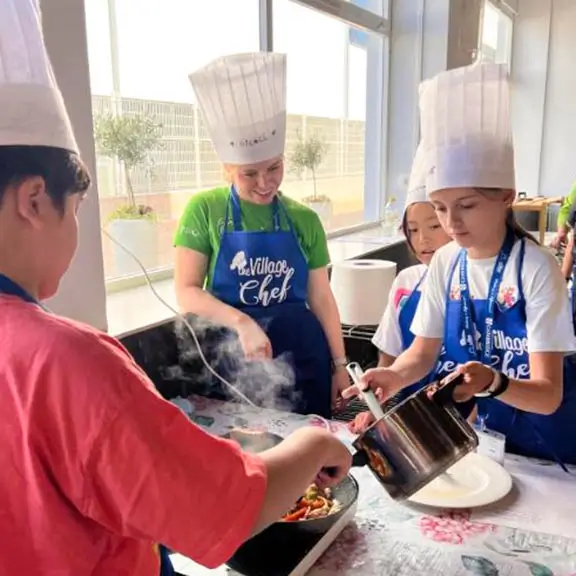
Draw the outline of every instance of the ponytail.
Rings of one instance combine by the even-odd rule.
[[[540,244],[538,240],[521,225],[518,222],[516,218],[515,213],[512,207],[509,207],[507,211],[506,220],[506,225],[514,232],[515,236],[519,239],[527,239],[539,245]]]
[[[506,215],[506,226],[513,231],[516,238],[521,239],[527,239],[538,245],[541,245],[539,241],[521,225],[517,221],[513,207],[508,207]],[[479,193],[489,197],[493,195],[502,193],[505,190],[498,188],[475,188]]]

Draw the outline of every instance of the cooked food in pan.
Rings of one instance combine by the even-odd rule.
[[[294,507],[286,514],[282,518],[283,521],[292,522],[317,518],[321,518],[338,512],[341,508],[340,502],[332,497],[330,489],[320,489],[317,485],[312,484],[303,496],[299,499]]]

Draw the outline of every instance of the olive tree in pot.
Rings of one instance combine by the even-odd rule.
[[[133,253],[147,269],[158,267],[158,232],[156,224],[156,214],[151,206],[137,203],[130,172],[139,165],[146,165],[148,169],[152,169],[151,153],[162,147],[162,126],[145,114],[116,116],[105,113],[95,119],[94,133],[97,149],[101,155],[118,160],[123,165],[126,188],[126,201],[115,209],[108,218],[109,231],[113,238]],[[131,255],[114,243],[113,252],[116,269],[119,277],[141,273],[140,267]]]
[[[330,198],[317,192],[316,171],[323,161],[327,150],[326,144],[316,135],[312,135],[304,138],[298,133],[296,145],[291,155],[289,160],[291,171],[302,177],[309,171],[311,175],[313,190],[312,195],[307,196],[302,199],[303,203],[313,209],[319,216],[323,223],[328,223],[332,216],[332,202]]]

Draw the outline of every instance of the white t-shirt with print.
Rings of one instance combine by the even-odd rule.
[[[571,307],[565,280],[553,255],[533,242],[526,240],[522,276],[523,291],[526,302],[527,332],[527,352],[560,352],[571,353],[576,351],[576,340],[573,327]],[[432,338],[444,338],[446,303],[446,292],[450,267],[460,248],[455,242],[451,242],[436,252],[430,264],[427,276],[423,283],[422,296],[410,330],[417,336]],[[486,299],[496,257],[476,260],[468,258],[468,281],[471,299]],[[499,305],[512,306],[518,299],[518,255],[521,244],[518,240],[514,246],[502,278],[498,299]],[[457,265],[452,276],[451,296],[457,298],[459,294],[459,266]]]
[[[397,357],[404,351],[400,326],[399,323],[399,314],[404,303],[418,284],[423,276],[427,267],[422,264],[418,264],[407,268],[399,272],[392,285],[390,291],[387,305],[381,321],[375,334],[373,337],[372,342],[380,351],[393,357]]]

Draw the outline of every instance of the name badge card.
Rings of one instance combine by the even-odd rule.
[[[476,450],[478,454],[485,456],[503,465],[505,457],[505,436],[498,432],[489,429],[484,426],[479,425],[475,425],[474,428],[477,434],[479,441],[478,449]]]

